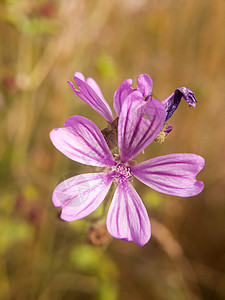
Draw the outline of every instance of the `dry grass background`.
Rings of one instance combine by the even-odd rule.
[[[23,0],[0,1],[0,85],[0,163],[1,195],[0,202],[0,299],[64,299],[128,299],[132,300],[147,299],[161,300],[174,299],[225,299],[225,235],[224,216],[225,212],[224,123],[225,98],[224,87],[225,63],[225,1],[221,0],[165,0],[116,0],[112,1],[98,0],[37,1]],[[185,86],[193,90],[199,102],[195,110],[191,108],[183,101],[169,123],[175,128],[163,145],[154,144],[145,151],[145,158],[176,152],[191,152],[204,156],[207,165],[198,178],[204,181],[205,189],[200,195],[187,199],[159,194],[138,183],[134,183],[148,210],[152,225],[152,239],[143,249],[132,243],[112,239],[104,246],[99,247],[88,244],[87,237],[90,223],[86,220],[69,223],[59,220],[59,211],[51,204],[51,194],[56,184],[66,177],[91,170],[66,158],[52,146],[48,134],[52,128],[61,127],[64,121],[72,115],[79,114],[90,118],[102,129],[106,127],[105,121],[75,95],[66,82],[72,79],[74,71],[80,71],[96,79],[111,106],[114,92],[124,79],[133,77],[134,83],[138,74],[145,73],[152,77],[154,83],[153,94],[162,101],[178,87]]]

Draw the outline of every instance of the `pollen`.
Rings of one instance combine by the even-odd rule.
[[[157,143],[161,143],[164,142],[165,139],[167,135],[167,133],[163,131],[161,131],[158,135],[155,140]]]
[[[127,165],[120,163],[118,164],[117,164],[114,170],[114,182],[117,183],[118,183],[124,180],[130,180],[128,181],[132,180],[133,176],[133,175],[129,166],[125,166]]]
[[[160,143],[164,142],[165,139],[169,133],[172,129],[172,127],[170,126],[168,126],[167,122],[165,122],[161,130],[158,135],[155,139],[154,141],[158,143]]]

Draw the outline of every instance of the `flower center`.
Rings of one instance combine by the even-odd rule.
[[[114,170],[114,182],[118,183],[124,180],[132,180],[133,176],[132,172],[131,171],[130,167],[127,166],[121,163],[120,163],[118,164],[117,164]]]

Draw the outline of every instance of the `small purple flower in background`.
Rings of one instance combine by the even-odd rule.
[[[158,135],[165,122],[166,114],[164,105],[159,100],[141,101],[144,93],[137,90],[127,94],[125,102],[120,107],[118,126],[118,140],[119,156],[113,156],[101,132],[93,122],[81,116],[73,116],[64,123],[65,127],[53,129],[50,134],[51,141],[57,149],[72,160],[92,166],[103,167],[103,171],[99,173],[90,173],[74,176],[60,183],[53,192],[53,205],[62,207],[61,218],[68,221],[80,219],[92,213],[102,202],[106,196],[113,182],[117,185],[108,213],[106,222],[108,231],[113,237],[134,242],[141,246],[147,243],[151,235],[151,229],[148,215],[140,197],[130,182],[135,177],[148,186],[158,191],[166,194],[184,197],[194,196],[200,193],[204,186],[202,182],[196,180],[196,176],[204,166],[204,159],[200,156],[188,153],[171,154],[158,157],[136,164],[131,160],[147,147]]]

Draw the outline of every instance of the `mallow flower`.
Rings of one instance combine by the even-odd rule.
[[[162,193],[176,196],[187,197],[199,194],[203,188],[203,182],[196,180],[196,176],[204,166],[204,159],[200,156],[188,153],[178,153],[161,156],[139,163],[134,163],[133,158],[141,152],[156,138],[164,124],[166,117],[166,112],[163,104],[159,101],[153,99],[149,102],[141,101],[142,97],[137,90],[128,95],[121,108],[118,123],[118,155],[113,155],[108,146],[100,129],[90,120],[81,116],[73,116],[66,121],[63,128],[56,128],[51,131],[50,136],[52,142],[56,148],[69,158],[77,162],[102,168],[101,172],[78,175],[65,180],[56,187],[53,193],[53,204],[62,208],[61,219],[68,221],[74,221],[85,217],[94,211],[104,200],[112,184],[116,184],[116,189],[108,211],[106,225],[109,232],[113,237],[134,242],[141,246],[145,245],[149,240],[151,235],[151,227],[147,211],[140,197],[131,183],[135,177],[143,183],[155,190]]]

